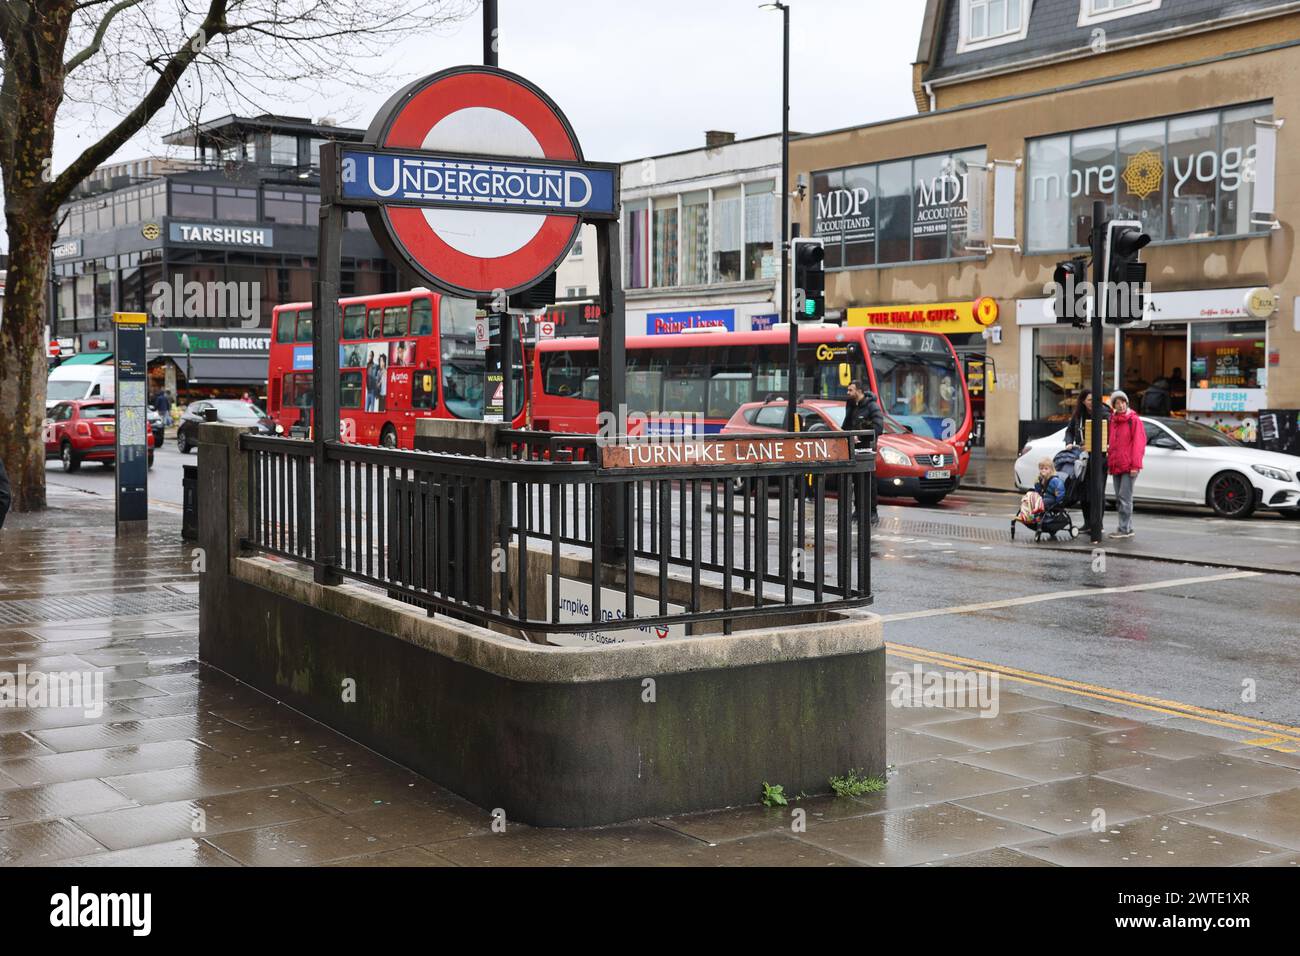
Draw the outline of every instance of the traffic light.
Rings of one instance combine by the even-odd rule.
[[[1089,291],[1087,275],[1087,260],[1083,256],[1057,263],[1053,277],[1055,290],[1054,299],[1054,309],[1057,324],[1069,324],[1079,327],[1087,326],[1088,319],[1087,299]]]
[[[793,242],[793,321],[820,321],[825,315],[824,274],[824,254],[823,241],[819,239],[795,238]]]
[[[1111,220],[1106,223],[1102,283],[1097,297],[1105,323],[1121,325],[1139,321],[1143,318],[1146,295],[1146,263],[1140,260],[1140,250],[1150,242],[1150,236],[1141,231],[1141,222],[1133,220]]]

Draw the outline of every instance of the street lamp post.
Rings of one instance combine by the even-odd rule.
[[[790,67],[789,44],[789,6],[778,1],[760,4],[760,9],[778,10],[782,13],[783,30],[782,120],[780,185],[778,191],[781,204],[781,230],[780,234],[781,256],[780,289],[781,299],[779,312],[782,322],[788,326],[788,388],[786,426],[788,432],[795,429],[795,412],[798,400],[797,389],[798,336],[796,323],[790,313],[789,256],[788,140],[789,134],[789,79]]]

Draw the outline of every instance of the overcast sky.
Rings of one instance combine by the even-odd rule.
[[[529,78],[552,96],[572,122],[589,160],[620,161],[702,145],[705,129],[731,130],[741,138],[779,131],[781,82],[781,15],[760,9],[757,0],[500,0],[500,66]],[[791,0],[791,129],[818,131],[913,113],[909,68],[916,51],[924,0]],[[377,92],[358,92],[343,65],[337,84],[314,93],[289,92],[278,102],[259,103],[263,111],[318,118],[329,115],[344,125],[365,126],[391,90],[410,79],[454,65],[481,62],[481,23],[477,14],[437,35],[415,37],[395,48],[385,62],[364,67],[376,80]],[[163,146],[160,137],[174,125],[170,110],[164,110],[153,126],[118,152],[117,161],[176,152]],[[60,169],[74,157],[86,137],[84,116],[60,125],[54,165]],[[232,112],[230,105],[217,101],[204,110],[205,120]],[[246,106],[235,111],[250,114],[259,111]]]

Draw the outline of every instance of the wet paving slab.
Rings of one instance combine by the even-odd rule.
[[[175,605],[157,613],[27,621],[0,625],[0,669],[101,674],[105,699],[96,713],[77,707],[0,708],[0,865],[139,866],[807,866],[1300,865],[1300,746],[1285,732],[1274,737],[1018,685],[998,691],[996,715],[978,701],[950,699],[887,708],[887,772],[884,790],[852,797],[791,794],[784,808],[755,804],[582,830],[536,829],[492,814],[198,661],[198,617],[185,601],[197,583],[174,522],[158,521],[145,542],[117,545],[101,515],[60,531],[7,525],[0,557],[0,603],[64,594],[80,569],[111,591],[139,594],[143,583]],[[69,562],[69,534],[85,549],[98,549],[120,568],[80,556]],[[891,655],[888,676],[914,673],[914,661]]]

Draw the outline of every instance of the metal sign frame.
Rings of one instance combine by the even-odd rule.
[[[530,287],[546,277],[568,253],[586,222],[597,224],[601,319],[599,342],[599,408],[614,415],[625,402],[625,324],[618,226],[620,174],[617,164],[587,163],[567,118],[547,95],[523,78],[492,66],[462,66],[417,79],[393,95],[378,112],[360,146],[327,140],[320,148],[320,200],[316,279],[313,283],[313,456],[318,481],[314,482],[315,580],[321,584],[338,584],[339,529],[335,515],[340,492],[338,471],[326,454],[327,445],[340,442],[340,368],[337,358],[341,326],[340,292],[342,239],[346,211],[365,211],[373,236],[394,262],[427,279],[443,294],[482,299],[485,291],[460,288],[428,272],[394,235],[387,213],[387,206],[419,206],[427,203],[384,202],[344,195],[341,157],[346,153],[437,159],[463,156],[443,150],[421,150],[380,145],[407,104],[422,90],[441,79],[465,73],[490,73],[527,89],[551,110],[571,144],[576,160],[559,160],[518,157],[518,163],[613,174],[610,211],[549,213],[575,218],[569,239],[549,267],[523,285],[490,291],[508,296]],[[514,321],[501,321],[501,347],[504,358],[503,409],[513,409]],[[622,520],[614,507],[603,516],[609,543],[621,539]],[[469,157],[500,164],[516,160],[507,155]],[[521,210],[482,207],[479,211],[489,216]]]

